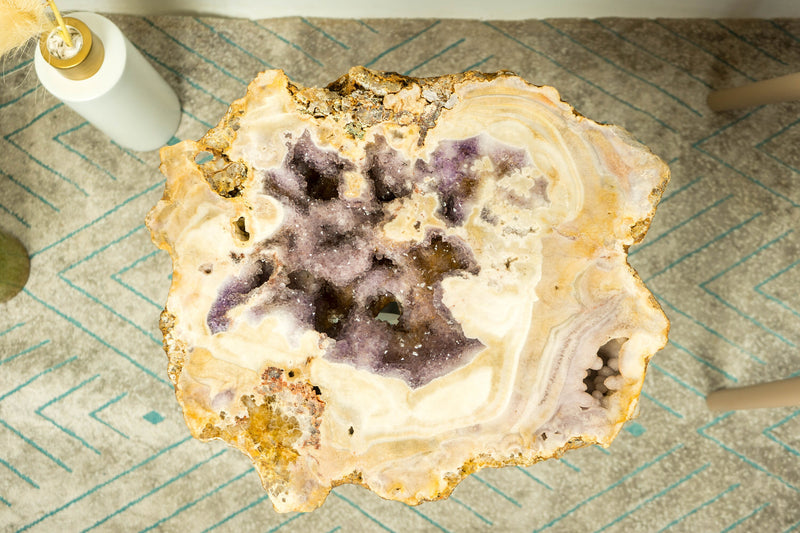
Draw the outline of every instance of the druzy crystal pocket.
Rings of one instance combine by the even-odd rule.
[[[462,478],[485,466],[528,465],[586,444],[608,445],[635,410],[648,359],[666,343],[668,320],[625,259],[628,247],[643,238],[669,174],[665,164],[621,129],[596,123],[575,113],[551,88],[534,86],[509,73],[456,75],[422,80],[356,68],[324,89],[294,86],[280,70],[261,73],[221,121],[198,142],[185,141],[162,150],[162,170],[167,177],[165,195],[146,219],[156,244],[171,253],[174,279],[161,323],[171,378],[191,432],[199,439],[219,438],[245,452],[254,463],[277,511],[307,511],[321,505],[332,486],[356,482],[387,498],[413,503],[446,497]]]

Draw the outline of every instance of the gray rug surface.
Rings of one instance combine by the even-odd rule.
[[[608,449],[586,448],[528,468],[487,469],[465,480],[448,500],[412,507],[381,499],[360,487],[341,486],[313,514],[275,514],[247,458],[219,443],[202,444],[190,438],[168,380],[156,322],[170,284],[170,260],[152,246],[142,219],[163,193],[157,152],[135,153],[120,148],[39,87],[28,52],[3,61],[0,83],[0,227],[22,239],[32,256],[32,274],[25,291],[0,308],[0,531],[239,531],[243,532],[426,531],[627,531],[792,531],[800,528],[800,410],[791,408],[710,414],[703,399],[712,390],[799,375],[800,356],[800,103],[775,104],[737,112],[713,113],[704,102],[709,91],[800,71],[800,20],[566,20],[495,22],[447,20],[246,20],[211,18],[114,16],[114,20],[178,92],[185,112],[176,138],[200,138],[261,69],[280,68],[300,84],[325,85],[357,64],[424,77],[466,70],[513,70],[535,84],[552,85],[584,116],[625,127],[671,165],[672,179],[646,240],[629,257],[672,321],[670,344],[654,358],[647,377],[639,416]]]

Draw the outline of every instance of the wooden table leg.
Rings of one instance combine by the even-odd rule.
[[[789,75],[757,82],[735,88],[724,89],[711,92],[708,97],[708,106],[715,111],[720,111],[750,107],[766,104],[800,100],[800,72]]]
[[[783,380],[737,388],[718,390],[708,395],[706,400],[709,409],[716,411],[727,411],[731,410],[765,408],[793,406],[800,406],[800,376]]]

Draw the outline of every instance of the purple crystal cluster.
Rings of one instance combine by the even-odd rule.
[[[230,328],[229,310],[244,304],[256,319],[277,308],[289,312],[300,325],[316,330],[335,341],[324,357],[376,373],[400,378],[415,389],[468,363],[483,346],[477,339],[468,338],[443,302],[442,280],[447,277],[477,274],[480,269],[468,245],[461,239],[436,229],[427,230],[423,242],[388,242],[379,238],[378,227],[391,218],[384,208],[390,203],[416,192],[435,193],[441,201],[437,214],[448,227],[464,224],[480,177],[473,163],[488,156],[498,176],[530,164],[528,153],[483,136],[440,143],[427,161],[410,161],[380,137],[368,144],[361,169],[335,151],[318,148],[307,131],[296,140],[287,135],[287,154],[280,167],[263,171],[264,194],[278,199],[284,206],[284,223],[270,239],[255,244],[247,256],[234,258],[242,263],[240,274],[223,286],[206,319],[212,334]],[[344,198],[344,172],[362,172],[369,190],[357,198]],[[249,238],[245,227],[239,227],[240,238]]]

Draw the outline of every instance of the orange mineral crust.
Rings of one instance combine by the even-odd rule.
[[[668,320],[626,259],[629,246],[643,239],[669,175],[667,165],[618,127],[596,123],[577,114],[552,88],[532,85],[510,73],[482,74],[474,72],[422,80],[358,67],[325,88],[296,87],[280,70],[261,73],[215,128],[199,140],[162,148],[162,171],[167,177],[165,194],[146,219],[155,243],[173,257],[173,282],[161,322],[170,375],[190,430],[198,439],[221,439],[250,456],[277,511],[311,511],[323,503],[332,486],[356,482],[384,497],[412,504],[447,496],[464,477],[486,466],[528,465],[586,444],[608,445],[635,412],[648,361],[667,341]]]

